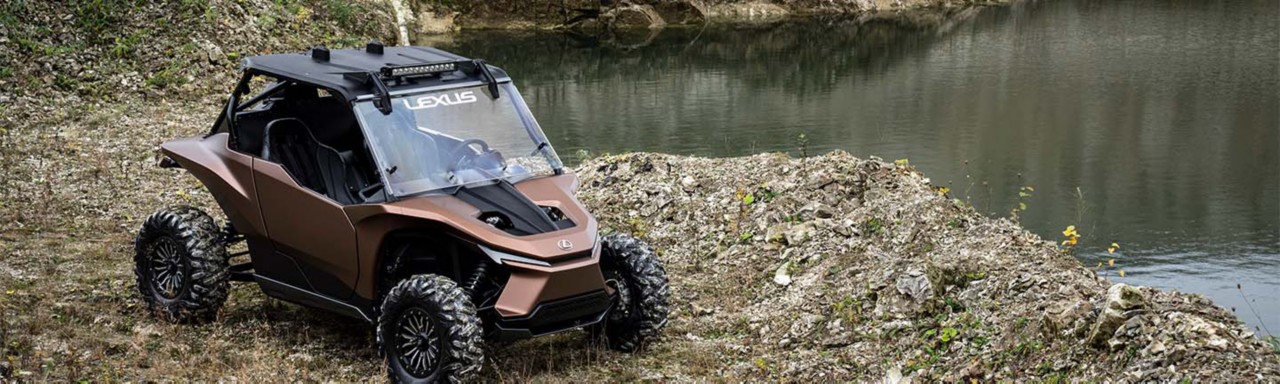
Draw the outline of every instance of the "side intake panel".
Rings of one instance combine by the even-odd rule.
[[[258,195],[262,216],[276,252],[271,259],[255,259],[255,269],[260,273],[289,284],[306,283],[298,286],[338,300],[348,300],[359,277],[356,233],[342,207],[327,197],[299,185],[279,164],[255,158],[253,164]],[[300,275],[301,279],[292,277],[295,272]],[[291,264],[297,271],[290,271]]]
[[[161,150],[164,155],[174,160],[203,183],[214,197],[237,231],[251,238],[265,238],[266,230],[256,202],[256,188],[253,180],[252,157],[231,150],[227,144],[228,134],[220,133],[204,138],[197,137],[174,140],[161,144]]]

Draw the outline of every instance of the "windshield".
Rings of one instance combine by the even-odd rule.
[[[513,85],[504,83],[497,99],[491,98],[484,86],[449,89],[397,96],[392,99],[392,113],[384,115],[369,101],[356,102],[355,109],[389,191],[394,195],[403,196],[468,184],[502,179],[514,183],[531,177],[551,174],[563,166]]]

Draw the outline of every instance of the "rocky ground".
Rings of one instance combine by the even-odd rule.
[[[654,372],[655,377],[765,377],[781,380],[876,380],[901,376],[929,381],[1057,380],[1122,381],[1280,381],[1280,360],[1273,348],[1254,336],[1229,312],[1198,296],[1130,286],[1108,280],[1073,259],[1069,249],[1034,235],[1008,220],[984,217],[960,200],[952,199],[911,167],[837,152],[801,160],[774,153],[731,159],[709,159],[639,153],[595,159],[578,167],[585,184],[579,195],[598,217],[618,230],[636,233],[658,247],[673,279],[677,312],[664,347],[704,351],[716,360],[702,368]]]
[[[1113,285],[1057,247],[1004,220],[987,219],[935,189],[910,167],[835,154],[799,159],[770,154],[734,159],[701,159],[642,153],[599,158],[581,165],[581,199],[612,229],[632,232],[657,245],[672,277],[675,311],[664,339],[639,355],[620,354],[596,348],[577,332],[489,349],[483,378],[494,381],[760,380],[874,380],[897,377],[958,380],[1036,379],[1280,381],[1276,352],[1248,333],[1231,314],[1196,296]],[[369,39],[395,40],[391,9],[380,2],[238,0],[160,3],[104,0],[57,2],[5,2],[0,5],[0,199],[0,381],[247,380],[276,377],[331,381],[379,380],[382,372],[369,327],[336,316],[268,299],[253,285],[237,285],[216,323],[192,326],[170,325],[150,317],[141,308],[132,283],[131,240],[142,218],[161,206],[177,204],[214,205],[202,186],[185,173],[156,168],[154,147],[164,140],[206,132],[235,75],[236,62],[244,54],[301,50],[316,43],[347,47]]]

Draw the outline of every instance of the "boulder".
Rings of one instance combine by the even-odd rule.
[[[930,281],[924,271],[916,269],[908,271],[897,279],[896,286],[898,292],[917,301],[922,301],[934,298],[934,289]]]
[[[785,262],[776,270],[773,281],[777,284],[782,286],[786,286],[791,285],[792,279],[789,273],[791,262]]]
[[[660,16],[664,20],[669,24],[696,24],[706,22],[707,6],[700,1],[676,1],[672,2],[658,2],[651,5]]]
[[[1104,305],[1100,314],[1095,322],[1089,335],[1088,342],[1095,347],[1105,346],[1117,329],[1146,304],[1141,289],[1121,283],[1117,283],[1108,288]]]

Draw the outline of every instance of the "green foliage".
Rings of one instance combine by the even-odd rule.
[[[207,0],[179,0],[177,3],[179,10],[184,17],[209,16],[209,13],[212,8]]]
[[[83,50],[84,46],[82,43],[74,43],[66,45],[60,45],[46,44],[40,41],[24,36],[16,36],[13,41],[17,44],[19,50],[29,53],[50,56],[64,55],[74,53],[78,51]],[[52,33],[51,31],[43,30],[37,30],[36,34],[40,35]]]
[[[7,66],[0,66],[0,78],[8,78],[13,77],[14,73],[13,69]]]
[[[1027,205],[1026,200],[1030,198],[1035,190],[1032,186],[1022,186],[1018,193],[1019,197],[1018,200],[1018,204],[1015,208],[1011,209],[1010,215],[1012,220],[1016,222],[1020,220],[1020,213],[1027,209]]]
[[[744,205],[750,205],[758,201],[767,203],[779,195],[776,193],[764,186],[760,186],[755,191],[744,193],[739,192],[739,197]]]
[[[112,56],[118,58],[123,58],[133,53],[135,46],[139,43],[150,33],[150,29],[141,29],[132,33],[128,36],[122,37],[115,37],[111,52]]]
[[[58,90],[68,91],[76,89],[79,85],[79,81],[75,78],[65,74],[59,73],[54,76],[54,85]]]
[[[959,303],[959,301],[954,298],[950,296],[946,296],[944,299],[944,304],[953,312],[959,312],[964,310],[963,305]]]
[[[798,135],[797,140],[797,144],[801,157],[808,157],[808,148],[809,140],[803,132]]]
[[[985,347],[990,341],[989,337],[984,335],[978,335],[971,338],[970,344],[975,347],[980,348]]]
[[[43,49],[43,44],[31,39],[24,36],[18,36],[14,38],[14,41],[17,45],[19,51],[31,53],[40,53]]]
[[[841,319],[845,322],[851,324],[856,324],[860,322],[862,318],[862,301],[858,298],[850,296],[843,299],[831,305],[833,315]]]
[[[451,0],[421,0],[421,3],[430,4],[430,5],[447,7],[451,7],[459,5],[457,1]]]
[[[18,16],[26,12],[26,0],[7,0],[0,3],[0,25],[10,26],[18,24],[21,18]]]
[[[151,77],[145,80],[145,84],[150,87],[157,88],[166,88],[172,86],[182,85],[186,83],[186,78],[182,76],[180,66],[175,62],[164,69],[156,73]]]
[[[903,372],[914,371],[923,369],[936,363],[950,348],[952,342],[958,340],[961,334],[961,330],[957,328],[949,326],[941,326],[934,328],[929,328],[921,335],[921,339],[925,342],[924,350],[928,357],[920,361],[910,362]]]
[[[1280,337],[1274,336],[1275,335],[1267,337],[1263,339],[1268,342],[1272,348],[1273,352],[1280,355]]]
[[[863,223],[863,227],[866,232],[872,234],[878,234],[882,232],[884,228],[882,221],[878,218],[872,218]]]
[[[89,35],[105,39],[108,32],[117,28],[123,16],[129,14],[128,10],[139,4],[134,0],[71,0],[68,5],[74,14],[77,25]]]
[[[938,335],[939,340],[944,343],[949,343],[953,340],[958,336],[959,332],[956,328],[948,327],[943,327]]]
[[[1038,340],[1033,340],[1031,341],[1025,341],[1018,344],[1009,351],[1009,354],[1015,357],[1022,357],[1037,353],[1043,349],[1043,343]]]
[[[592,159],[597,156],[587,149],[578,149],[574,152],[573,157],[578,163],[582,163]]]
[[[300,10],[301,5],[295,1],[287,0],[274,0],[274,4],[279,7],[285,10],[290,14],[298,14]]]
[[[761,186],[757,189],[756,194],[760,195],[762,202],[769,202],[780,194],[775,192],[764,186]]]
[[[642,218],[638,217],[633,217],[628,220],[628,224],[631,228],[630,233],[637,237],[644,237],[647,233],[647,226],[645,222]]]
[[[324,0],[323,3],[324,8],[330,17],[342,26],[351,26],[355,24],[358,14],[363,10],[354,2],[343,0]]]

